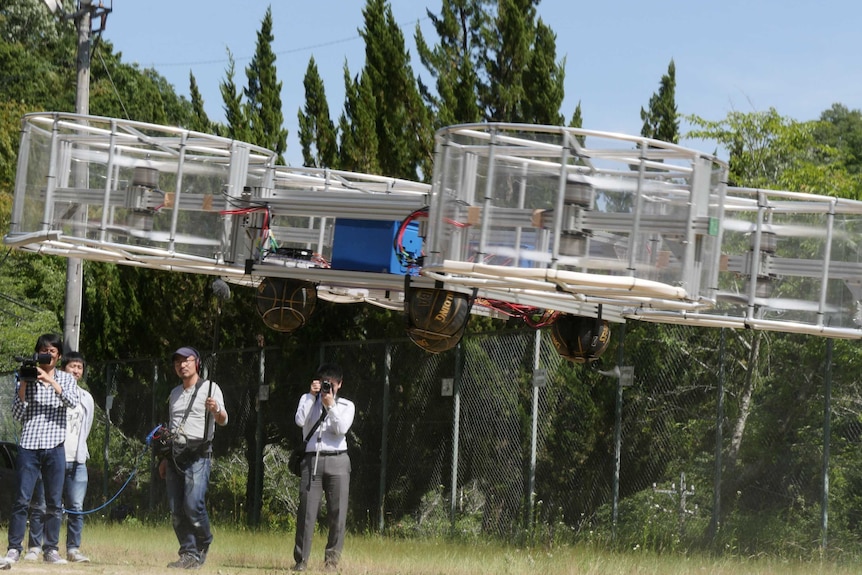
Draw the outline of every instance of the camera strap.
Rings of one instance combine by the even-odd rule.
[[[317,421],[311,429],[304,439],[303,444],[307,444],[310,438],[318,428],[322,422],[327,413],[325,409],[321,409],[321,414]]]
[[[204,381],[199,381],[195,386],[194,392],[184,413],[183,417],[180,423],[177,428],[178,430],[183,428],[186,421],[195,402],[198,392]],[[206,436],[206,428],[204,433]]]

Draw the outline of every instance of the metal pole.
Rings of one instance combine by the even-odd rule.
[[[458,471],[459,438],[460,418],[460,390],[461,370],[460,366],[461,362],[461,343],[457,343],[455,350],[455,375],[453,385],[453,394],[454,400],[452,457],[451,477],[450,518],[451,528],[454,532],[456,522]]]
[[[83,115],[89,115],[90,50],[91,12],[91,0],[81,0],[76,19],[78,37],[77,58],[76,113]],[[83,269],[80,258],[68,258],[64,318],[64,342],[69,351],[79,350],[80,326],[80,317],[82,305]],[[88,189],[89,174],[85,162],[75,166],[75,184],[78,189]],[[78,211],[73,219],[78,222],[87,215],[79,207]]]
[[[158,362],[156,359],[153,366],[153,378],[151,388],[151,428],[154,428],[159,422],[157,411],[157,403],[156,396],[158,380]],[[156,483],[155,479],[157,476],[157,459],[151,454],[151,478],[150,485],[149,510],[155,509],[156,503]]]
[[[534,377],[532,383],[531,427],[530,463],[528,485],[527,519],[526,524],[528,528],[532,527],[533,521],[533,514],[535,487],[535,476],[537,456],[537,440],[539,388]],[[541,330],[535,329],[533,370],[535,374],[539,368],[540,363],[541,341]]]
[[[255,461],[254,484],[253,494],[254,498],[250,520],[252,526],[259,526],[262,507],[263,475],[263,448],[264,434],[263,415],[262,411],[263,407],[263,399],[261,396],[261,390],[265,385],[265,348],[261,347],[259,359],[259,376],[258,385],[255,403],[256,407]]]
[[[110,429],[111,425],[110,416],[110,410],[112,406],[113,394],[113,381],[114,363],[108,363],[106,370],[106,411],[105,432],[103,456],[104,461],[103,494],[103,500],[107,501],[108,495],[109,456],[110,434]]]
[[[383,406],[381,440],[381,449],[380,460],[381,464],[379,478],[379,494],[378,527],[379,531],[383,532],[385,525],[385,507],[386,485],[388,458],[388,436],[390,409],[390,378],[392,357],[391,356],[391,345],[388,341],[385,346],[385,356],[383,390]]]
[[[622,377],[617,377],[617,389],[615,407],[614,442],[614,465],[612,485],[613,496],[612,505],[612,539],[616,541],[616,530],[619,508],[619,489],[621,458],[621,427],[623,396],[623,382]],[[624,360],[624,340],[626,328],[626,323],[620,325],[620,341],[617,350],[617,365],[622,367]]]
[[[831,423],[831,399],[832,377],[832,364],[834,340],[829,338],[826,345],[825,387],[824,396],[823,454],[822,469],[822,501],[821,516],[822,550],[826,551],[828,540],[828,513],[829,491],[829,474]]]
[[[725,329],[721,328],[720,335],[719,352],[718,356],[719,366],[717,386],[715,431],[714,462],[713,507],[712,516],[708,531],[710,539],[714,540],[718,533],[720,522],[722,469],[724,406],[724,388],[725,374],[724,363],[726,336]]]

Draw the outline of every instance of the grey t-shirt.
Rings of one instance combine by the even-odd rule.
[[[207,413],[205,403],[208,395],[212,396],[218,404],[220,410],[225,411],[222,391],[218,385],[213,382],[210,389],[210,381],[199,379],[196,384],[185,388],[181,385],[176,386],[171,392],[169,405],[170,413],[169,426],[174,435],[183,432],[188,440],[199,440],[204,438],[204,425]],[[215,417],[210,413],[208,432],[206,438],[212,441],[215,425]],[[194,394],[197,383],[201,383],[195,399],[185,423],[181,423]],[[223,424],[227,425],[227,418]]]

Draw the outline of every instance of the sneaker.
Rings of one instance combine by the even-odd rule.
[[[38,560],[39,556],[42,553],[41,548],[37,547],[31,547],[23,557],[22,559],[25,561],[34,561]]]
[[[67,558],[69,562],[76,563],[90,562],[89,558],[81,553],[78,549],[69,549],[67,553]]]
[[[67,560],[62,558],[59,553],[56,549],[44,553],[44,562],[51,564],[66,564],[69,562]]]
[[[301,561],[297,563],[292,567],[291,571],[297,572],[301,572],[306,571],[307,567],[306,563]]]
[[[192,569],[199,569],[201,565],[200,561],[195,556],[190,553],[185,553],[180,556],[178,560],[170,563],[166,566],[169,568]]]
[[[16,549],[12,548],[13,549],[8,549],[5,559],[6,563],[10,564],[10,565],[15,563],[19,560],[20,556],[20,551]]]
[[[5,557],[1,558],[0,559],[0,570],[10,570],[12,565]]]
[[[208,548],[206,548],[199,551],[199,565],[202,566],[205,564],[207,557],[208,552]]]

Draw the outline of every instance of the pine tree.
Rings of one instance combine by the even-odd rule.
[[[569,122],[568,126],[574,128],[583,128],[583,118],[582,114],[581,101],[579,100],[577,105]],[[577,141],[583,146],[585,142],[585,136],[577,136]]]
[[[431,168],[433,142],[429,112],[422,102],[410,63],[410,57],[405,47],[403,35],[386,0],[368,0],[363,12],[365,27],[359,31],[366,45],[361,87],[369,89],[375,103],[376,112],[377,158],[382,174],[394,177],[416,180],[420,171],[428,178]]]
[[[214,128],[213,124],[209,119],[204,108],[204,102],[194,75],[190,70],[189,77],[190,94],[192,107],[191,117],[188,129],[205,133],[214,133]]]
[[[226,122],[226,126],[219,135],[237,140],[249,142],[251,135],[248,126],[246,109],[242,99],[242,95],[238,90],[235,80],[235,62],[232,53],[228,50],[229,63],[226,72],[226,78],[220,84],[220,91],[223,99]]]
[[[415,38],[420,61],[436,81],[436,95],[418,79],[420,93],[433,113],[434,124],[436,128],[454,124],[479,122],[482,118],[477,97],[476,48],[481,45],[481,24],[485,16],[482,0],[443,0],[440,15],[435,15],[430,11],[426,11],[439,37],[439,43],[431,49],[417,24]]]
[[[250,142],[267,148],[277,153],[279,163],[284,165],[283,154],[286,150],[288,132],[284,125],[281,96],[282,82],[277,81],[276,56],[272,49],[274,37],[272,30],[272,7],[268,7],[257,36],[255,53],[246,71],[248,83],[244,91],[252,137]]]
[[[679,117],[675,100],[675,62],[671,60],[666,74],[662,76],[659,89],[650,99],[648,111],[641,108],[640,116],[644,123],[641,132],[641,136],[677,144],[679,140]]]
[[[323,82],[320,76],[313,56],[309,62],[303,83],[305,90],[305,108],[298,111],[299,131],[299,137],[305,166],[314,167],[337,167],[336,163],[338,155],[336,129],[331,119]]]
[[[346,98],[344,111],[339,122],[339,130],[341,135],[340,160],[341,169],[358,172],[377,174],[382,173],[378,158],[379,151],[376,128],[376,105],[367,76],[363,73],[361,78],[351,79],[349,70],[345,62],[344,71]]]
[[[535,36],[527,67],[523,77],[525,96],[523,108],[525,122],[549,125],[563,125],[564,118],[560,111],[564,95],[565,59],[558,63],[556,59],[556,34],[540,18],[535,29]]]

